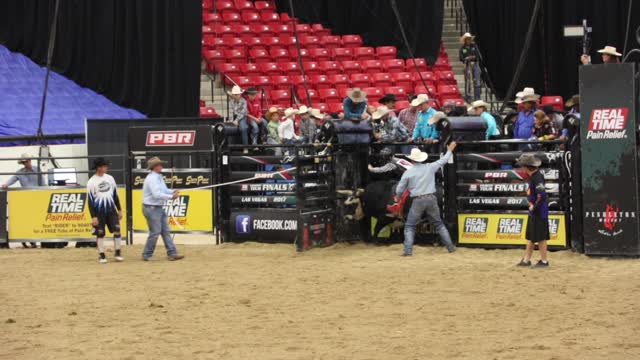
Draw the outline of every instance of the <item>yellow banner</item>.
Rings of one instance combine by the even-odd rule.
[[[514,245],[523,245],[526,241],[526,228],[528,220],[528,214],[458,214],[458,232],[460,244]],[[549,225],[550,239],[547,245],[554,246],[566,246],[566,238],[565,215],[549,215]]]
[[[169,223],[172,231],[181,232],[213,232],[213,209],[212,190],[194,190],[192,191],[184,191],[176,200],[168,200],[165,204],[164,209],[169,217]],[[133,231],[148,231],[147,223],[142,210],[142,189],[137,189],[132,191],[132,195]]]
[[[8,191],[9,240],[82,239],[94,238],[90,215],[87,203],[87,194],[85,188],[69,189],[42,189]],[[124,188],[118,188],[118,193],[120,200],[124,219],[121,221],[122,235],[125,236],[126,222],[126,197]]]

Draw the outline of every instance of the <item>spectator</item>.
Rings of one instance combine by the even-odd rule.
[[[300,134],[301,140],[305,143],[314,143],[317,129],[316,125],[315,120],[310,118],[310,109],[304,105],[299,108],[298,113],[300,117]]]
[[[529,95],[524,95],[521,101],[523,108],[519,113],[516,121],[514,126],[513,135],[514,139],[528,139],[531,137],[534,125],[534,114],[536,110],[536,104],[539,100],[539,95],[535,94],[527,94]]]
[[[244,91],[244,98],[247,103],[247,117],[248,121],[253,122],[258,126],[258,134],[257,139],[261,139],[262,135],[266,133],[266,123],[263,119],[263,112],[261,102],[257,95],[259,93],[255,87],[250,87]]]
[[[309,110],[309,114],[311,118],[311,119],[314,123],[314,132],[312,140],[309,142],[319,142],[319,139],[322,127],[323,127],[326,115],[322,113],[319,109],[317,109],[313,108]]]
[[[230,98],[229,103],[231,121],[239,128],[243,145],[249,145],[249,131],[251,132],[252,140],[253,145],[257,143],[258,127],[256,123],[247,121],[247,115],[248,109],[246,100],[242,97],[243,91],[239,86],[235,85],[228,94]],[[244,148],[245,153],[249,151]],[[251,130],[248,130],[250,126]]]
[[[418,108],[418,113],[416,125],[414,129],[412,139],[416,142],[423,142],[429,145],[438,142],[439,134],[434,125],[429,125],[429,120],[437,111],[429,106],[429,97],[425,94],[421,94],[411,102],[411,106],[414,106]]]
[[[471,87],[465,83],[465,99],[468,103],[474,100],[480,99],[481,95],[481,71],[479,63],[479,52],[474,41],[474,36],[467,32],[460,39],[462,46],[459,52],[460,61],[465,65],[465,74],[470,74],[471,78],[465,75],[465,82],[469,81],[473,83],[473,89],[474,93],[472,99],[469,91]]]
[[[339,114],[334,113],[325,115],[322,124],[319,128],[318,132],[317,139],[320,143],[336,143],[338,139],[336,135],[336,124],[334,119],[339,119]],[[317,119],[320,114],[320,110],[314,108],[311,115]]]
[[[522,98],[526,95],[531,95],[535,94],[535,92],[534,88],[526,87],[523,89],[524,90],[517,93],[516,94],[516,98],[515,100],[516,104],[521,104],[522,102]]]
[[[455,100],[449,99],[447,100],[445,100],[442,106],[442,112],[443,112],[448,116],[453,113],[456,107],[456,103]]]
[[[441,146],[445,145],[451,136],[451,126],[449,126],[449,122],[445,113],[441,111],[438,111],[429,119],[428,124],[435,127],[439,134],[438,142]]]
[[[551,122],[549,118],[545,112],[541,110],[537,110],[534,114],[534,126],[532,136],[539,141],[552,140],[557,137],[557,131],[555,127]]]
[[[565,103],[565,107],[569,109],[568,115],[569,114],[580,114],[580,96],[581,95],[578,94],[574,95]]]
[[[561,131],[560,139],[565,140],[569,138],[573,129],[575,133],[575,126],[580,119],[580,97],[577,93],[565,103],[565,107],[570,110],[565,118],[564,125]]]
[[[344,116],[345,120],[358,121],[369,118],[367,113],[366,115],[367,105],[367,94],[359,88],[355,88],[348,91],[346,97],[343,102],[343,106]]]
[[[412,134],[414,130],[417,119],[418,110],[416,106],[411,106],[402,110],[401,110],[398,116],[399,121],[403,124],[409,133]],[[412,102],[415,99],[411,99]]]
[[[298,110],[291,108],[285,110],[283,121],[280,124],[278,128],[278,134],[281,140],[284,145],[294,145],[298,139],[298,137],[295,133],[294,123],[293,119],[298,112]]]
[[[272,107],[265,113],[265,118],[268,122],[267,127],[267,136],[266,143],[269,145],[281,145],[282,143],[279,134],[279,128],[280,124],[279,117],[279,112],[276,107]],[[280,156],[282,152],[281,153],[281,148],[275,148],[274,152],[276,156]]]
[[[602,49],[598,50],[602,57],[602,62],[605,64],[620,63],[620,59],[623,54],[619,53],[615,47],[607,45]],[[587,65],[591,64],[591,57],[587,54],[583,54],[580,60],[583,65]]]
[[[496,120],[491,114],[486,111],[489,106],[490,105],[482,100],[478,100],[472,103],[473,108],[476,113],[476,115],[482,117],[486,125],[485,139],[488,140],[498,137],[500,133],[497,127]]]
[[[379,140],[384,143],[404,142],[408,142],[409,136],[407,129],[398,119],[399,118],[393,116],[393,112],[389,110],[387,106],[380,106],[372,117],[375,121],[377,117],[383,124],[383,128]]]
[[[398,116],[396,115],[395,111],[395,108],[397,100],[394,94],[386,94],[381,98],[380,98],[378,102],[382,105],[386,106],[390,111],[390,115],[389,116],[394,118]]]

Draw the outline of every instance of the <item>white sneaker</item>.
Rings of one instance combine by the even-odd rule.
[[[115,260],[118,262],[123,262],[125,260],[124,257],[120,256],[115,256]]]
[[[106,264],[108,262],[106,258],[100,258],[99,261],[100,264]]]

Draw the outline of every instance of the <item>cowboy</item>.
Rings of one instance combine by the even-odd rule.
[[[384,96],[380,98],[378,102],[382,105],[387,107],[390,111],[390,116],[392,117],[396,117],[395,108],[395,104],[396,106],[397,99],[394,94],[385,94]]]
[[[313,142],[320,142],[320,137],[322,130],[322,128],[325,122],[326,115],[322,113],[320,109],[312,108],[310,109],[309,110],[309,115],[315,126],[315,132],[313,135]]]
[[[353,88],[347,92],[347,96],[343,102],[344,120],[360,121],[368,118],[370,116],[366,113],[367,107],[367,94],[359,88]]]
[[[402,110],[401,110],[398,116],[399,121],[403,124],[409,133],[409,134],[413,134],[417,120],[418,110],[417,106],[411,106]],[[411,99],[412,103],[415,98]]]
[[[612,46],[607,45],[602,49],[596,51],[601,54],[602,58],[602,62],[605,64],[609,64],[620,63],[620,61],[622,54],[618,52],[616,48]],[[583,65],[591,65],[591,59],[588,54],[583,54],[580,59]]]
[[[479,64],[479,51],[473,39],[476,37],[467,32],[461,36],[460,41],[462,45],[459,52],[460,61],[467,67],[471,67],[471,71],[472,79],[467,79],[465,76],[465,81],[473,81],[474,96],[471,100],[471,94],[468,93],[470,86],[465,86],[465,100],[469,102],[476,99],[480,99],[481,95],[481,70]]]
[[[231,121],[232,121],[234,125],[239,127],[240,132],[243,145],[249,145],[249,126],[250,128],[252,144],[257,144],[257,139],[259,131],[258,125],[253,121],[247,121],[248,109],[246,100],[242,97],[243,91],[239,86],[235,85],[230,92],[227,93],[230,98],[229,103]],[[244,153],[249,152],[245,148]]]
[[[311,109],[306,106],[302,105],[298,110],[298,114],[300,117],[300,124],[299,128],[301,140],[305,143],[314,143],[315,139],[317,128],[315,120],[311,118],[310,111]]]
[[[561,131],[560,139],[565,140],[569,137],[572,127],[570,124],[576,124],[576,122],[580,120],[580,95],[576,94],[566,101],[565,106],[569,110],[565,118],[564,125]]]
[[[529,215],[527,220],[526,235],[527,242],[525,255],[516,266],[527,267],[531,266],[531,259],[534,247],[534,243],[538,243],[541,259],[533,268],[545,268],[549,266],[547,258],[547,242],[550,238],[548,214],[549,213],[548,202],[544,180],[544,176],[540,173],[539,168],[542,161],[532,154],[523,154],[517,161],[517,165],[523,167],[524,172],[529,176],[527,195]]]
[[[278,134],[281,140],[283,145],[295,145],[299,138],[295,133],[294,118],[298,114],[298,110],[291,108],[287,108],[284,113],[284,117],[278,128]],[[287,155],[294,153],[294,148],[289,148],[285,151]]]
[[[247,104],[247,117],[248,121],[253,122],[258,126],[258,138],[260,138],[260,135],[266,133],[266,125],[264,120],[263,122],[263,113],[261,101],[257,96],[258,92],[255,87],[250,87],[243,92],[243,96]]]
[[[311,116],[315,118],[319,124],[316,140],[321,143],[337,143],[337,138],[335,134],[336,125],[333,119],[338,119],[337,114],[331,114],[323,115],[319,109],[312,109]],[[320,124],[320,116],[322,116],[322,121]]]
[[[267,145],[281,145],[282,143],[279,134],[279,128],[280,124],[279,113],[278,109],[275,107],[270,107],[268,111],[266,112],[265,117],[268,123],[267,126],[267,136],[266,141]],[[273,153],[277,156],[280,156],[282,152],[280,147],[274,149]]]
[[[536,110],[536,105],[540,98],[538,94],[525,94],[520,101],[522,105],[522,109],[519,113],[514,125],[513,134],[513,139],[529,139],[532,133],[534,124],[534,114]],[[515,103],[519,103],[517,99]]]
[[[343,102],[344,120],[337,122],[338,137],[341,144],[367,144],[371,142],[371,137],[372,125],[367,121],[361,121],[369,119],[370,116],[367,112],[367,93],[357,88],[355,88],[347,92],[347,96]]]
[[[486,125],[485,138],[487,141],[501,135],[497,127],[496,120],[487,110],[490,105],[482,100],[478,100],[472,103],[473,108],[476,113],[476,115],[482,117]]]
[[[578,94],[574,95],[567,101],[566,100],[565,107],[569,109],[568,114],[579,114],[580,112],[580,96],[581,95]]]
[[[97,247],[99,252],[99,263],[106,264],[107,260],[105,253],[104,241],[105,233],[105,226],[113,234],[114,238],[115,260],[119,262],[125,261],[121,254],[121,242],[120,221],[122,218],[121,206],[117,191],[117,186],[113,177],[107,173],[110,163],[103,158],[96,158],[93,164],[94,174],[87,183],[87,194],[88,198],[87,203],[92,220],[91,223],[95,230]]]
[[[389,174],[391,173],[400,176],[409,168],[411,167],[411,164],[407,161],[399,157],[396,157],[391,149],[386,147],[380,151],[378,155],[381,161],[384,165],[377,167],[375,167],[369,163],[368,168],[369,172],[376,174]]]
[[[161,235],[170,261],[181,260],[184,256],[178,254],[170,232],[168,217],[164,209],[164,206],[167,200],[176,200],[179,196],[179,191],[168,189],[161,173],[166,162],[157,157],[153,157],[147,161],[147,169],[151,171],[146,177],[143,184],[143,212],[148,224],[149,233],[142,256],[142,261],[149,261],[153,255],[159,234]]]
[[[426,144],[430,145],[438,142],[439,135],[434,125],[429,125],[428,121],[436,112],[436,110],[432,108],[429,103],[429,97],[425,94],[420,94],[411,102],[411,106],[417,107],[418,111],[417,121],[413,133],[412,140],[418,142],[423,142]]]
[[[428,124],[435,127],[438,132],[439,136],[438,143],[442,144],[446,143],[448,139],[451,135],[451,128],[448,121],[447,116],[444,112],[438,111],[429,119]]]
[[[10,177],[6,184],[3,184],[1,187],[5,189],[19,181],[20,187],[35,187],[42,186],[42,180],[41,175],[39,175],[40,170],[37,166],[33,167],[31,157],[29,154],[23,153],[18,161],[17,160],[18,164],[22,165],[22,168],[18,169],[14,175]]]
[[[412,254],[417,222],[422,218],[425,211],[429,221],[434,225],[443,243],[447,248],[450,253],[456,251],[449,233],[440,216],[440,212],[437,199],[435,195],[436,191],[436,181],[435,177],[436,173],[449,162],[456,147],[456,143],[452,142],[447,147],[447,153],[438,160],[432,163],[424,163],[428,158],[428,154],[416,148],[412,149],[411,154],[407,157],[415,164],[404,173],[396,188],[396,203],[406,190],[408,190],[412,199],[412,205],[406,220],[404,230],[404,249],[403,256],[411,256]]]

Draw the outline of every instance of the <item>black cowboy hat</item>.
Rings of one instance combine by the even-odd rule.
[[[257,94],[258,92],[258,90],[254,87],[250,87],[244,91],[245,94],[250,95]]]
[[[383,104],[391,102],[397,102],[397,99],[394,94],[386,94],[381,98],[380,98],[378,102],[381,104]]]
[[[93,169],[96,169],[101,166],[108,166],[111,164],[110,161],[107,160],[102,157],[100,157],[93,160]]]

